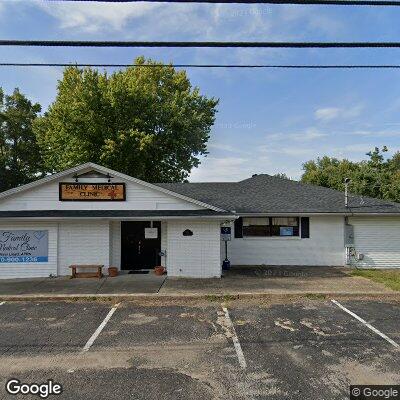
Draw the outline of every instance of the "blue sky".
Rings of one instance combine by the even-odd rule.
[[[254,173],[270,173],[283,172],[295,179],[300,178],[302,163],[318,156],[327,155],[358,160],[365,158],[365,152],[376,146],[388,145],[391,153],[400,149],[400,71],[392,70],[197,70],[189,69],[188,74],[193,84],[199,86],[203,94],[220,98],[219,110],[209,145],[209,154],[191,176],[191,181],[233,181],[246,178]],[[129,4],[110,4],[75,2],[1,0],[0,5],[0,37],[5,39],[136,40],[154,40],[355,41],[398,41],[400,36],[400,8],[301,6],[182,4],[145,3]],[[387,63],[400,64],[400,50],[395,49],[115,49],[38,48],[1,48],[0,60],[7,62],[49,62],[130,63],[138,54],[164,62],[183,63],[322,63]],[[57,80],[62,76],[62,68],[1,68],[0,73],[0,84],[7,92],[18,86],[29,98],[41,103],[44,109],[55,99]]]

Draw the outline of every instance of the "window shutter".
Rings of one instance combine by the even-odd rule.
[[[237,238],[242,238],[243,236],[243,218],[241,217],[234,221],[234,237]]]
[[[301,238],[310,238],[310,226],[309,217],[301,217]]]

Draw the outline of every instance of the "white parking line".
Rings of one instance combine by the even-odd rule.
[[[119,302],[118,304],[114,305],[109,312],[105,318],[87,342],[82,350],[82,352],[87,352],[93,344],[96,339],[102,331],[116,310],[120,304]]]
[[[395,347],[398,348],[400,347],[399,344],[381,332],[363,319],[356,314],[345,307],[335,300],[333,299],[330,301],[346,312],[366,326],[375,333],[384,339]]]
[[[241,346],[231,319],[227,308],[226,307],[222,307],[223,311],[224,311],[225,317],[227,324],[227,326],[231,332],[234,346],[238,358],[239,364],[244,370],[247,366],[247,365]]]

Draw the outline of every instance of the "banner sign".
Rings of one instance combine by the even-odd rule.
[[[41,263],[48,262],[48,231],[22,230],[0,230],[0,263]]]
[[[125,183],[59,183],[59,200],[62,201],[126,201]]]

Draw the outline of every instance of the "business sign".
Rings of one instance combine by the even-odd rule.
[[[221,240],[224,241],[230,241],[231,239],[231,227],[221,227]]]
[[[158,237],[158,228],[145,228],[145,239],[157,239]]]
[[[59,183],[59,200],[62,201],[126,201],[125,183]]]
[[[0,230],[0,263],[41,263],[48,262],[48,231],[28,230]]]

